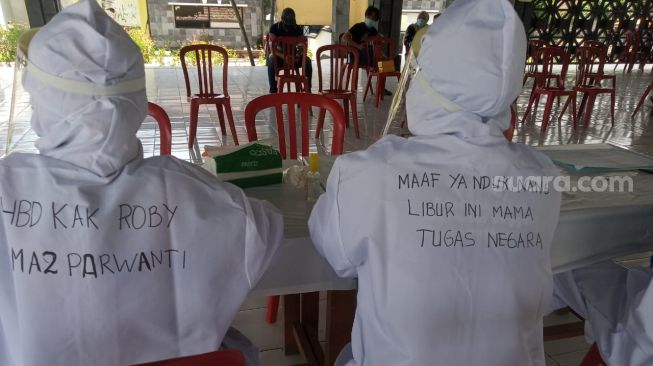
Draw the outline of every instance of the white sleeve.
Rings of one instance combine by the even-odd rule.
[[[274,206],[267,202],[251,198],[245,198],[245,203],[247,218],[245,241],[245,258],[246,272],[250,287],[251,289],[255,286],[269,266],[283,239],[284,228],[282,215]]]
[[[354,277],[358,274],[356,267],[347,256],[345,246],[342,240],[340,221],[340,208],[338,200],[340,177],[338,161],[336,161],[329,175],[327,183],[326,192],[319,198],[312,211],[309,221],[309,227],[312,240],[318,251],[330,264],[339,276],[344,277]]]

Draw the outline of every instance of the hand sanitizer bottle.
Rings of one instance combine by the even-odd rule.
[[[307,173],[306,180],[306,195],[307,201],[312,202],[316,202],[319,197],[323,192],[320,176],[319,169],[319,157],[317,153],[309,153],[309,169]]]

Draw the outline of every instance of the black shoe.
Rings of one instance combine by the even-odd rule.
[[[274,94],[278,93],[278,90],[276,89],[270,89],[269,92],[270,94]]]
[[[391,96],[392,94],[393,93],[388,90],[386,88],[384,91],[384,95],[387,96]]]

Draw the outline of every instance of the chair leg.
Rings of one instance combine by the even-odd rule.
[[[521,124],[524,124],[527,117],[530,113],[532,108],[532,106],[535,100],[535,94],[531,94],[527,108],[521,121]]]
[[[641,97],[631,117],[634,117],[644,103],[647,97],[653,88],[653,84],[650,84],[647,88],[646,90]]]
[[[278,314],[278,311],[280,296],[269,296],[267,302],[266,317],[266,321],[268,324],[272,324],[276,323]]]
[[[545,132],[549,121],[554,98],[552,95],[547,95],[547,98],[544,111],[541,129],[541,132]]]
[[[215,104],[218,115],[221,131],[222,135],[225,136],[226,136],[227,133],[224,120],[223,105],[221,104]]]
[[[568,102],[570,98],[571,99],[573,104],[572,107],[572,113],[573,127],[575,130],[577,126],[576,109],[577,95],[574,93],[568,98]]]
[[[577,119],[581,117],[585,110],[585,107],[587,103],[588,95],[587,93],[584,93],[581,102],[580,106],[578,109]]]
[[[319,138],[320,133],[323,127],[326,114],[326,110],[321,108],[319,114],[316,129],[315,139]]]
[[[604,362],[601,356],[596,343],[594,343],[589,350],[585,357],[581,362],[580,366],[597,366],[604,365]]]
[[[348,129],[349,126],[349,103],[347,99],[343,99],[343,109],[345,116],[345,124]]]
[[[567,109],[570,103],[571,97],[572,96],[568,96],[566,101],[560,113],[558,120],[560,121],[562,118],[562,117]]]
[[[377,94],[375,100],[375,107],[378,108],[384,92],[384,87],[383,87],[385,79],[385,77],[381,76],[377,76],[377,80],[376,87]]]
[[[371,82],[372,78],[373,77],[368,74],[367,82],[366,83],[366,87],[365,89],[363,101],[366,101],[366,98],[369,90],[370,92],[372,89]],[[373,91],[372,94],[373,96]]]
[[[226,111],[227,117],[233,140],[235,145],[239,145],[237,134],[230,102],[231,101],[227,100],[224,106]]]
[[[195,140],[197,128],[198,120],[199,106],[199,102],[198,104],[195,100],[191,101],[190,116],[190,122],[189,135],[188,148],[191,149]]]
[[[351,99],[349,99],[350,104],[351,102],[352,117],[355,133],[356,138],[360,140],[359,125],[358,121],[357,104],[356,95],[354,94]]]
[[[615,93],[614,89],[611,93],[611,125],[614,126],[615,108]]]
[[[586,110],[584,118],[584,126],[586,129],[589,125],[595,102],[596,96],[595,94],[589,97],[587,101]]]

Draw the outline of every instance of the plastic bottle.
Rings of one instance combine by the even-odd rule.
[[[309,168],[306,177],[306,197],[307,201],[312,202],[316,202],[319,197],[323,192],[320,176],[319,169],[319,157],[317,153],[309,153]]]

